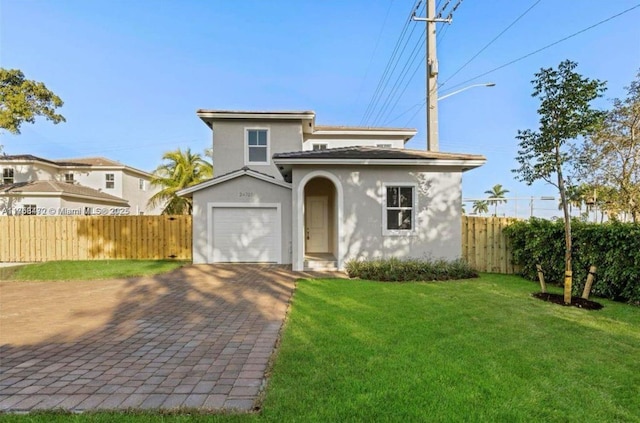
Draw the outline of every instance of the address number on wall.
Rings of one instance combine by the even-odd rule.
[[[242,198],[249,198],[254,197],[255,193],[253,192],[239,192],[239,197]]]

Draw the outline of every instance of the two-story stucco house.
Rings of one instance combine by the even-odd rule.
[[[56,215],[83,215],[98,214],[117,215],[160,214],[161,207],[149,208],[147,202],[157,189],[150,186],[151,174],[102,157],[59,160],[50,160],[31,155],[2,155],[0,161],[0,215],[32,214],[49,216]]]
[[[346,260],[362,258],[457,258],[460,254],[461,232],[461,173],[482,165],[486,159],[479,155],[440,153],[405,149],[403,145],[417,133],[412,129],[327,126],[316,125],[314,111],[263,112],[200,110],[196,113],[212,130],[215,175],[212,179],[183,190],[178,195],[193,197],[193,263],[240,262],[266,262],[292,264],[293,270],[303,270],[319,265],[342,269]]]

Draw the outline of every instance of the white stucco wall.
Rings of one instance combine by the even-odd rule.
[[[247,204],[276,203],[281,205],[282,220],[281,255],[283,263],[291,263],[291,190],[285,187],[266,182],[249,176],[241,176],[235,179],[198,191],[193,194],[193,264],[206,263],[208,259],[208,235],[211,230],[208,226],[208,203],[243,203]]]
[[[0,196],[0,215],[21,215],[23,212],[23,207],[26,205],[36,205],[39,215],[50,215],[49,210],[53,209],[55,214],[62,206],[62,198],[58,196],[47,197],[35,196],[14,197],[12,196]]]
[[[218,121],[213,124],[213,158],[214,176],[222,175],[240,169],[245,166],[245,128],[265,128],[269,130],[269,141],[270,145],[269,158],[275,153],[299,151],[302,149],[302,131],[301,122],[289,121],[259,121],[237,119],[226,121]],[[274,176],[277,180],[283,180],[282,176],[271,160],[268,165],[248,165],[251,169]]]
[[[120,215],[134,212],[129,209],[120,205],[113,204],[106,202],[93,201],[86,199],[81,199],[53,194],[48,196],[41,195],[35,196],[22,196],[18,197],[10,196],[0,196],[0,216],[11,214],[12,215],[19,215],[23,214],[23,209],[25,205],[35,205],[37,215],[42,216],[84,215],[86,207],[92,208],[92,214],[113,215]],[[95,210],[99,208],[100,212]]]
[[[339,235],[339,255],[338,260],[341,264],[350,259],[387,258],[391,257],[406,258],[437,258],[454,259],[460,257],[461,233],[461,173],[459,169],[451,169],[404,166],[385,167],[368,166],[326,167],[321,170],[333,174],[341,184],[343,210],[340,214],[342,231]],[[416,234],[401,236],[383,235],[382,217],[383,213],[383,185],[384,184],[417,184]],[[300,246],[304,239],[301,228],[298,204],[302,201],[298,187],[302,180],[318,168],[298,166],[294,168],[293,175],[293,256],[294,270],[301,262],[297,252],[303,251]]]
[[[9,168],[14,170],[14,183],[28,182],[40,180],[50,180],[56,178],[57,168],[43,163],[38,162],[37,164],[31,163],[24,163],[7,161],[0,164],[0,178],[3,176],[3,169]],[[0,185],[3,181],[0,179]]]
[[[160,190],[160,187],[154,187],[149,182],[149,178],[140,175],[129,173],[125,171],[122,176],[122,190],[123,194],[122,197],[129,202],[132,215],[138,215],[142,212],[146,215],[159,215],[162,211],[162,206],[150,207],[148,205],[148,201],[154,194]],[[141,178],[145,181],[145,186],[143,190],[140,189],[139,182]]]
[[[108,170],[98,169],[77,170],[73,170],[75,182],[81,185],[95,189],[108,194],[123,198],[123,171],[120,169],[112,169]],[[106,189],[106,174],[114,174],[114,188]],[[60,173],[60,180],[64,180],[64,173],[68,173],[72,171],[63,169]]]

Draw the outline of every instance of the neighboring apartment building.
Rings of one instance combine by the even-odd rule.
[[[461,250],[461,173],[482,165],[486,159],[480,155],[445,153],[404,149],[404,144],[416,134],[415,129],[330,126],[316,125],[314,111],[270,112],[200,110],[196,113],[213,132],[214,178],[183,190],[177,194],[193,198],[193,263],[240,262],[266,262],[291,264],[294,270],[317,268],[343,268],[348,259],[389,258],[458,258]]]
[[[158,214],[162,211],[161,207],[149,208],[146,203],[158,189],[150,186],[151,174],[102,157],[58,160],[51,160],[29,155],[1,155],[0,163],[0,215],[17,215],[21,214],[44,215],[125,215]]]

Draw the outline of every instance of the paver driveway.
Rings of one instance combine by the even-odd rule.
[[[0,410],[19,411],[60,408],[77,411],[106,409],[195,407],[217,409],[222,408],[251,409],[263,382],[264,373],[281,327],[297,274],[282,266],[236,265],[195,265],[153,277],[97,281],[51,282],[0,282]]]

